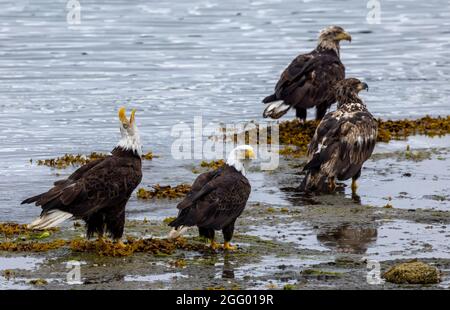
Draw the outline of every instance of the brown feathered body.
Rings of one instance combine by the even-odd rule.
[[[214,239],[215,230],[222,230],[224,235],[225,241],[230,241],[233,235],[235,222],[244,210],[251,191],[250,183],[246,177],[232,166],[225,164],[225,165],[213,171],[204,173],[198,176],[194,182],[191,190],[182,202],[178,204],[179,213],[177,218],[168,225],[177,228],[183,226],[198,226],[200,235],[210,239]]]
[[[264,112],[264,117],[269,117],[277,119],[284,115],[291,108],[295,108],[297,117],[304,120],[307,115],[307,109],[316,107],[316,119],[321,119],[324,115],[329,107],[336,101],[333,89],[334,84],[345,77],[345,66],[341,63],[337,50],[319,47],[309,53],[297,56],[283,72],[279,80],[276,85],[274,94],[265,98],[263,102],[269,104]]]
[[[327,191],[329,184],[326,183],[331,179],[346,180],[351,178],[355,180],[359,178],[363,164],[371,155],[374,149],[377,137],[377,122],[359,97],[353,86],[348,84],[358,85],[359,80],[355,79],[348,79],[343,81],[336,93],[338,101],[338,107],[336,111],[326,114],[317,128],[308,148],[308,152],[309,160],[304,169],[307,173],[301,185],[301,190],[306,191]]]
[[[142,179],[141,157],[131,150],[125,150],[117,146],[110,156],[90,162],[77,170],[65,180],[56,181],[53,188],[46,192],[27,199],[21,203],[34,203],[42,208],[41,218],[53,213],[62,211],[75,219],[83,219],[86,223],[88,238],[95,233],[102,235],[106,232],[115,239],[121,238],[124,230],[125,216],[125,207],[132,193]]]

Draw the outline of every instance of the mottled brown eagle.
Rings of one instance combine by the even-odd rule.
[[[267,104],[262,116],[277,119],[284,115],[291,108],[296,108],[296,116],[302,120],[306,120],[308,108],[316,107],[316,120],[322,119],[329,107],[336,101],[333,87],[335,83],[345,78],[345,68],[340,59],[340,40],[346,40],[351,41],[351,36],[342,28],[338,26],[331,26],[322,30],[320,33],[317,47],[310,53],[297,56],[284,71],[276,85],[274,94],[267,97],[262,102]]]
[[[360,177],[363,164],[371,155],[374,149],[377,137],[377,122],[368,110],[358,94],[363,89],[369,90],[367,84],[355,78],[350,78],[336,83],[337,110],[326,114],[318,126],[308,148],[309,161],[304,168],[307,173],[300,187],[304,192],[313,191],[324,192],[335,191],[335,179],[342,180],[352,179],[352,192],[356,193],[356,180]]]
[[[169,224],[173,229],[169,235],[170,238],[177,238],[187,227],[194,226],[198,226],[200,236],[207,238],[211,243],[213,249],[218,248],[214,240],[215,230],[222,230],[224,237],[224,249],[229,250],[234,250],[234,247],[230,245],[234,230],[236,219],[240,216],[244,209],[251,191],[251,187],[249,182],[245,175],[251,161],[255,156],[253,148],[247,145],[242,145],[235,148],[230,154],[225,165],[213,171],[204,173],[198,176],[194,182],[191,190],[182,202],[178,204],[179,213],[177,218]]]
[[[67,219],[83,219],[86,223],[88,239],[96,232],[101,238],[106,231],[115,240],[120,239],[123,235],[125,219],[125,207],[132,193],[142,179],[141,161],[142,149],[139,133],[135,121],[135,109],[131,113],[129,121],[126,116],[125,108],[119,109],[121,139],[110,155],[105,158],[92,161],[78,169],[66,179],[55,182],[53,187],[48,191],[39,195],[24,200],[22,204],[34,203],[42,208],[41,216],[28,225],[30,229],[47,229],[58,225]]]

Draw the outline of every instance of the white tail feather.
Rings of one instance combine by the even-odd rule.
[[[281,100],[277,100],[279,101],[275,101],[268,103],[268,105],[265,109],[263,113],[263,117],[265,118],[269,117],[275,119],[277,119],[286,114],[291,107],[290,105],[286,104]]]
[[[169,239],[173,239],[177,238],[187,231],[190,228],[185,226],[184,226],[180,226],[176,228],[173,228],[169,233],[167,238]]]
[[[47,213],[36,219],[31,223],[28,226],[29,229],[46,229],[54,227],[67,220],[73,217],[73,214],[58,210],[52,210]]]

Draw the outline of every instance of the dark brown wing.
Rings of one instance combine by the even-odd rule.
[[[103,157],[102,159],[93,160],[77,169],[77,170],[70,175],[67,179],[55,181],[54,184],[55,186],[60,185],[62,185],[68,182],[70,183],[79,179],[88,171],[92,169],[95,166],[103,161]]]
[[[318,152],[319,148],[322,149],[322,147],[327,146],[331,143],[336,141],[339,136],[339,131],[340,127],[339,120],[342,115],[341,111],[338,110],[333,112],[327,113],[321,121],[316,129],[315,133],[308,146],[308,156],[311,158],[314,154]]]
[[[308,153],[310,159],[303,170],[321,170],[329,176],[336,176],[340,179],[347,179],[353,176],[358,172],[362,165],[371,155],[375,146],[377,135],[377,123],[370,113],[366,111],[344,112],[339,110],[326,115],[319,125],[309,146]]]
[[[196,197],[190,205],[180,210],[178,217],[169,225],[175,227],[183,225],[192,226],[196,225],[200,227],[216,229],[221,229],[233,221],[241,214],[244,209],[250,193],[251,189],[249,182],[242,174],[231,167],[226,167],[217,174],[207,183],[203,187],[200,191],[196,193]]]
[[[84,174],[97,165],[101,163],[105,159],[99,159],[90,162],[84,165],[79,168],[74,172],[66,179],[60,180],[54,182],[54,187],[47,192],[25,199],[21,204],[26,204],[35,202],[36,205],[40,206],[45,205],[49,202],[61,195],[61,191],[67,188],[74,190],[73,185],[78,180],[83,177]]]
[[[358,171],[366,160],[370,158],[375,146],[377,137],[377,122],[369,112],[365,111],[353,112],[346,123],[345,121],[341,126],[341,137],[339,147],[339,151],[340,161],[345,164],[343,169],[341,168],[338,175],[338,179],[346,179],[352,177],[353,174]]]
[[[44,214],[51,210],[56,209],[73,214],[76,217],[84,217],[89,215],[98,210],[121,203],[128,200],[130,195],[140,182],[142,177],[140,158],[127,158],[112,156],[107,157],[90,163],[80,168],[71,175],[68,179],[55,182],[55,186],[47,192],[37,196],[25,200],[21,203],[30,203],[34,202],[43,209],[42,213]]]
[[[279,100],[283,100],[282,96],[284,89],[288,88],[295,83],[296,79],[299,84],[303,81],[300,81],[305,68],[308,63],[314,56],[314,50],[313,52],[297,56],[288,66],[282,73],[275,87],[275,93],[263,99],[263,103],[267,103]]]
[[[197,177],[192,186],[191,189],[184,199],[176,207],[181,210],[190,207],[200,198],[204,195],[208,193],[212,188],[213,183],[209,185],[207,184],[211,181],[222,172],[221,168],[215,170],[201,174]]]
[[[328,103],[334,103],[334,92],[333,85],[338,81],[345,77],[345,68],[337,56],[333,51],[322,53],[314,51],[312,53],[301,55],[296,58],[283,72],[275,88],[275,93],[267,97],[262,101],[265,103],[280,100],[293,107],[302,108],[310,108],[325,102]]]

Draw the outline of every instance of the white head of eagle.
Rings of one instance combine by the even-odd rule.
[[[142,154],[142,146],[138,129],[135,122],[135,114],[136,110],[134,109],[132,110],[129,121],[128,118],[127,120],[125,107],[121,107],[119,111],[119,117],[121,124],[120,129],[121,135],[121,139],[116,146],[126,151],[131,151],[140,157]]]
[[[340,41],[345,40],[351,42],[352,38],[350,34],[341,27],[337,26],[329,26],[320,31],[319,38],[318,47],[321,49],[331,49],[335,51],[339,57],[340,51]]]
[[[253,147],[249,145],[240,145],[233,149],[229,154],[227,161],[227,165],[232,166],[237,170],[243,174],[245,176],[247,171],[250,164],[253,159],[256,159],[256,156]]]
[[[68,219],[83,219],[86,223],[86,231],[88,239],[97,233],[100,237],[106,232],[115,240],[119,240],[123,235],[125,220],[125,208],[130,196],[142,179],[142,166],[141,159],[142,149],[139,134],[135,122],[135,110],[132,110],[130,120],[126,116],[125,108],[120,108],[119,113],[121,138],[118,144],[112,151],[112,155],[88,162],[65,179],[56,181],[48,191],[26,199],[22,203],[34,203],[42,208],[41,215],[27,226],[31,229],[45,229],[57,226]]]

